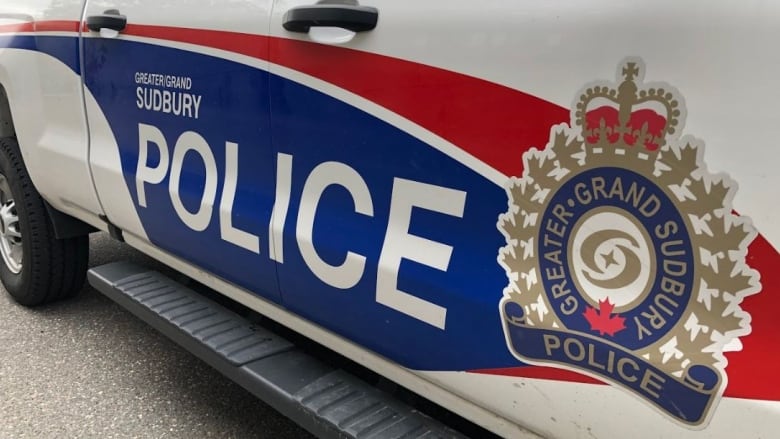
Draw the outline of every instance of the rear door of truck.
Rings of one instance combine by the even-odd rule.
[[[768,241],[780,239],[775,217],[779,210],[766,185],[775,184],[770,133],[747,121],[779,117],[775,102],[753,89],[757,80],[776,85],[780,63],[763,55],[766,35],[776,35],[777,8],[760,2],[733,6],[694,2],[565,2],[364,0],[350,1],[275,0],[271,26],[271,110],[274,147],[286,161],[277,191],[291,202],[272,225],[278,247],[280,284],[286,304],[295,312],[402,365],[456,395],[447,406],[459,411],[458,396],[550,437],[697,437],[770,436],[777,425],[780,395],[770,365],[778,362],[777,320],[766,312],[777,299],[767,289],[780,256]],[[476,415],[470,418],[501,432],[494,418]],[[745,129],[736,129],[732,118],[743,120]]]

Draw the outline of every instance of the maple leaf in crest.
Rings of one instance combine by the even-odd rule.
[[[599,309],[597,310],[592,307],[588,306],[586,310],[583,314],[586,319],[589,323],[592,331],[598,331],[600,335],[606,335],[613,336],[618,332],[625,329],[625,318],[621,317],[617,315],[613,316],[611,315],[614,308],[614,304],[610,303],[608,297],[604,300],[599,302]]]

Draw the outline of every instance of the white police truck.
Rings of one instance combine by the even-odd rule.
[[[780,280],[777,125],[780,120],[780,58],[770,43],[780,37],[780,5],[754,0],[740,2],[432,0],[3,0],[0,13],[0,278],[14,300],[31,307],[71,296],[89,283],[314,433],[326,437],[448,437],[460,434],[341,370],[334,369],[279,337],[158,273],[122,261],[87,270],[88,233],[102,230],[237,302],[503,437],[773,438],[780,427],[779,297],[771,285]]]

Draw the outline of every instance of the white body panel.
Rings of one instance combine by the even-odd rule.
[[[22,149],[26,166],[39,192],[57,209],[100,227],[102,222],[97,218],[103,211],[95,194],[87,159],[89,145],[87,127],[83,104],[82,82],[80,76],[76,75],[63,63],[51,57],[36,55],[30,52],[10,49],[0,49],[0,81],[5,86],[10,101],[18,104],[11,106],[19,142],[30,147]],[[65,20],[72,21],[80,16],[85,2],[80,0],[51,1],[45,0],[35,0],[2,5],[4,15],[0,16],[0,26],[29,22]],[[72,37],[72,33],[49,31],[27,34],[31,36],[52,36],[67,35]]]
[[[131,2],[123,0],[89,0],[85,16],[100,13],[108,9],[118,9],[121,14],[128,16],[128,24],[156,25],[197,29],[222,30],[255,34],[266,34],[268,27],[268,19],[271,7],[271,0],[228,0],[224,1],[204,0],[175,0],[163,2],[152,0],[135,0]]]
[[[90,163],[95,183],[95,187],[106,212],[111,212],[111,218],[115,225],[120,228],[127,234],[131,234],[143,240],[148,239],[127,186],[121,174],[116,172],[121,169],[121,160],[119,154],[119,150],[108,123],[105,119],[90,92],[85,89],[85,103],[88,114],[93,115],[90,119],[90,132],[93,139],[100,139],[102,143],[100,147],[92,147],[90,157]]]

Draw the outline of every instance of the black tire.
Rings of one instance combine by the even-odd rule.
[[[6,179],[15,204],[22,249],[21,268],[18,273],[14,273],[4,259],[0,258],[0,280],[14,300],[23,306],[35,306],[74,296],[83,288],[88,262],[89,241],[87,236],[64,239],[56,239],[52,222],[41,197],[35,188],[24,165],[19,147],[15,138],[0,138],[0,172]]]

